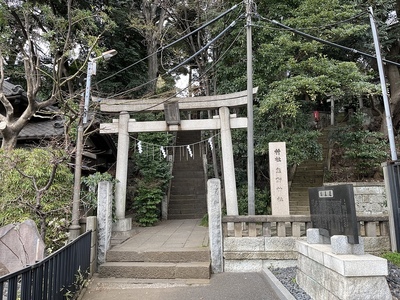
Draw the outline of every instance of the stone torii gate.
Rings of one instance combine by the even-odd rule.
[[[100,124],[100,133],[107,134],[118,133],[118,148],[117,153],[116,176],[117,181],[115,189],[116,216],[117,220],[113,225],[113,231],[127,231],[132,229],[132,219],[125,217],[127,181],[128,162],[129,142],[129,133],[140,132],[162,132],[204,130],[220,130],[224,181],[224,186],[227,211],[228,215],[238,215],[237,195],[232,143],[231,133],[231,129],[238,128],[247,128],[247,118],[239,118],[229,113],[229,107],[247,106],[247,91],[223,95],[164,99],[95,99],[101,101],[100,108],[101,112],[119,113],[119,119],[112,120],[112,123],[104,123]],[[219,109],[219,115],[210,119],[178,120],[173,124],[162,121],[150,121],[138,122],[134,119],[130,119],[129,112],[156,111],[162,111],[165,109],[164,105],[174,103],[182,110],[193,111]],[[253,94],[257,94],[257,88],[253,88]]]

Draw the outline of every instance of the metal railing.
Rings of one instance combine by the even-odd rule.
[[[18,299],[23,300],[47,300],[67,299],[71,298],[74,293],[78,291],[87,279],[89,272],[91,244],[91,231],[87,231],[73,241],[41,261],[16,272],[0,277],[0,299],[14,300]]]
[[[222,218],[223,228],[223,237],[251,237],[264,236],[269,237],[273,236],[280,237],[298,237],[305,236],[306,230],[312,226],[310,215],[295,215],[283,216],[259,215],[257,216],[225,216]],[[382,215],[357,215],[357,221],[359,224],[359,235],[368,237],[388,236],[389,234],[388,216]],[[228,230],[228,223],[233,223],[234,225],[232,230]]]

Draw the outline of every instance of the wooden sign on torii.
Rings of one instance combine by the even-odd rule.
[[[247,91],[234,93],[222,95],[164,99],[105,99],[97,98],[96,101],[101,101],[100,108],[101,112],[119,113],[119,119],[113,120],[112,123],[104,123],[100,124],[100,132],[105,134],[118,133],[118,143],[116,173],[117,182],[115,192],[116,216],[117,220],[113,227],[113,231],[126,231],[131,230],[132,224],[132,219],[125,217],[129,144],[129,133],[138,132],[160,132],[206,130],[220,130],[223,166],[224,186],[226,205],[228,215],[238,215],[237,196],[231,133],[232,128],[247,128],[247,118],[243,117],[239,118],[234,115],[230,115],[229,107],[247,106]],[[129,117],[129,112],[137,112],[164,111],[164,103],[172,103],[177,102],[180,110],[188,110],[192,111],[218,109],[220,114],[211,119],[180,120],[178,124],[168,124],[167,121],[147,121],[139,122]],[[253,94],[257,94],[257,88],[253,88]]]

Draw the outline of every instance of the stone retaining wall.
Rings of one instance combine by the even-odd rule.
[[[388,214],[388,211],[386,195],[386,191],[384,182],[345,182],[343,183],[324,183],[325,186],[345,184],[353,184],[355,201],[356,209],[357,214]]]
[[[248,272],[261,271],[266,268],[280,268],[296,266],[298,257],[298,253],[296,247],[296,241],[304,241],[307,237],[302,237],[298,238],[294,237],[225,237],[223,245],[224,269],[225,272]],[[390,241],[389,236],[381,236],[379,237],[363,237],[364,242],[365,252],[371,254],[375,254],[390,251]]]
[[[296,248],[296,240],[303,240],[306,238],[284,237],[225,237],[223,250],[224,252],[224,272],[248,272],[261,271],[266,268],[279,268],[296,266],[297,258],[298,254]]]
[[[310,244],[301,241],[297,243],[299,252],[298,267],[296,279],[301,288],[314,299],[346,299],[350,300],[355,299],[371,300],[373,299],[388,300],[392,299],[390,291],[385,277],[388,273],[387,261],[385,259],[370,255],[338,255],[332,253],[331,245],[321,244]]]

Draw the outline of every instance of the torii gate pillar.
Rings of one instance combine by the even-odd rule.
[[[130,142],[128,130],[128,125],[130,117],[128,112],[122,111],[119,116],[118,129],[118,146],[117,153],[116,176],[115,196],[116,214],[117,221],[113,225],[113,231],[128,231],[132,229],[132,218],[126,218],[125,215],[126,200],[127,180],[128,165],[129,147],[129,142]]]
[[[230,123],[230,113],[228,107],[222,107],[219,109],[220,121],[220,125],[222,157],[223,163],[224,184],[226,205],[228,215],[238,215],[237,193],[236,184],[234,164],[233,153],[233,149],[231,132]]]

